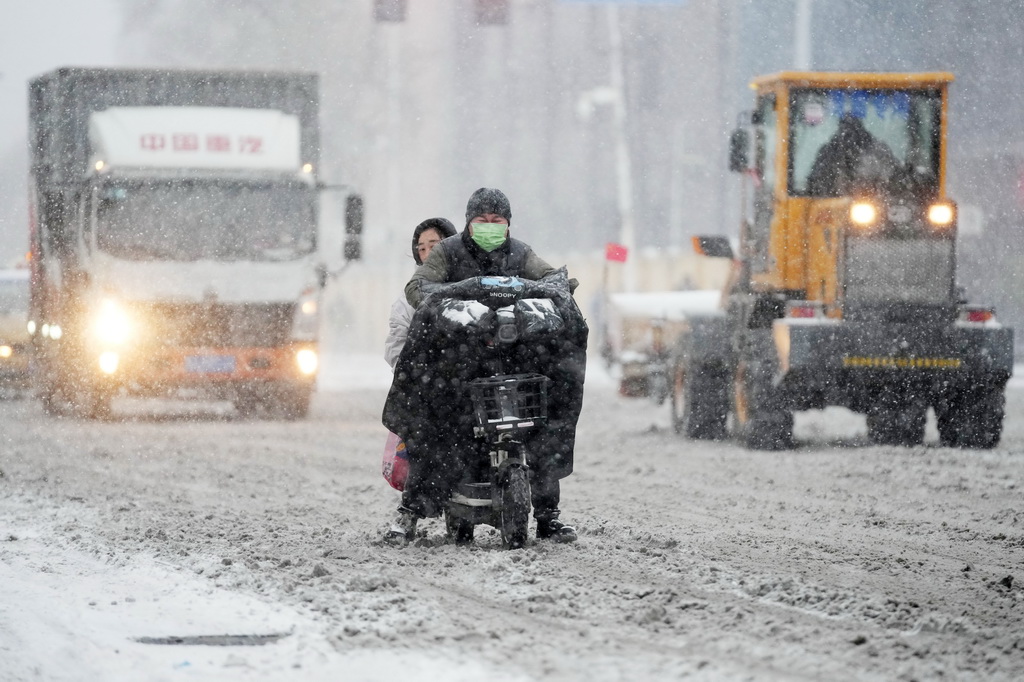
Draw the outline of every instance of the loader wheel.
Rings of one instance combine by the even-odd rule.
[[[923,443],[925,431],[927,405],[918,402],[894,401],[881,399],[869,411],[867,415],[868,438],[876,444],[885,445],[916,446]]]
[[[672,426],[675,432],[696,440],[724,440],[727,435],[726,425],[728,414],[728,381],[727,376],[710,368],[693,367],[689,372],[683,366],[676,366],[673,371],[670,389]]]
[[[968,391],[951,398],[936,406],[937,423],[941,445],[951,447],[985,449],[994,448],[1000,441],[1005,411],[1005,396],[1002,388],[987,388],[982,390]]]
[[[767,363],[756,360],[746,360],[739,363],[734,380],[734,410],[738,435],[747,448],[758,450],[779,450],[793,448],[793,412],[780,405],[780,399],[772,382],[771,368]]]

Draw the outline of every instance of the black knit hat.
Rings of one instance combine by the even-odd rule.
[[[510,223],[512,214],[509,200],[500,190],[491,188],[480,188],[473,193],[468,202],[466,212],[467,225],[475,217],[487,214],[494,214],[502,216]]]
[[[419,239],[423,232],[429,229],[435,229],[442,239],[456,235],[458,231],[450,220],[440,217],[425,220],[415,227],[412,239],[412,253],[417,265],[421,265],[422,261],[419,256],[417,248]]]

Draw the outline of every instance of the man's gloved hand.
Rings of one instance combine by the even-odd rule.
[[[461,281],[440,283],[426,282],[421,285],[421,291],[426,295],[431,295],[437,298],[447,298],[470,299],[475,298],[480,290],[479,277],[474,277]]]
[[[483,276],[478,279],[481,289],[481,296],[478,300],[493,310],[514,304],[522,295],[524,288],[524,282],[514,277]]]

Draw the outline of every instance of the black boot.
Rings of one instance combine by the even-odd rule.
[[[576,530],[572,527],[561,522],[558,518],[560,512],[557,510],[546,510],[535,515],[537,522],[537,537],[539,540],[550,539],[555,542],[562,543],[568,543],[575,542],[578,538]]]
[[[414,539],[418,518],[416,514],[410,510],[404,507],[399,507],[397,513],[389,527],[385,532],[383,539],[386,543],[396,546],[403,547]]]

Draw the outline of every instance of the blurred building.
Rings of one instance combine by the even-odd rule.
[[[955,0],[680,0],[661,2],[581,0],[508,0],[505,23],[478,25],[478,5],[494,0],[406,1],[403,22],[381,22],[374,19],[374,0],[297,0],[287,3],[211,3],[206,0],[124,0],[126,58],[145,64],[314,70],[322,74],[325,169],[332,179],[354,183],[365,191],[368,210],[367,257],[394,260],[397,270],[412,263],[401,248],[411,227],[426,216],[444,215],[460,223],[468,194],[481,185],[501,186],[512,198],[514,231],[545,251],[596,250],[620,236],[622,160],[615,143],[621,132],[627,142],[632,223],[638,248],[684,244],[691,233],[737,233],[739,183],[725,172],[726,137],[751,99],[747,84],[755,75],[796,67],[798,13],[806,12],[809,67],[818,70],[948,70],[956,74],[951,108],[950,190],[980,229],[962,239],[963,280],[975,298],[997,300],[1005,317],[1024,329],[1024,306],[1016,280],[1024,244],[1017,236],[1023,226],[1024,104],[1018,71],[1024,60],[1024,5],[1018,0],[965,3]],[[620,58],[625,119],[615,119],[615,58]]]

